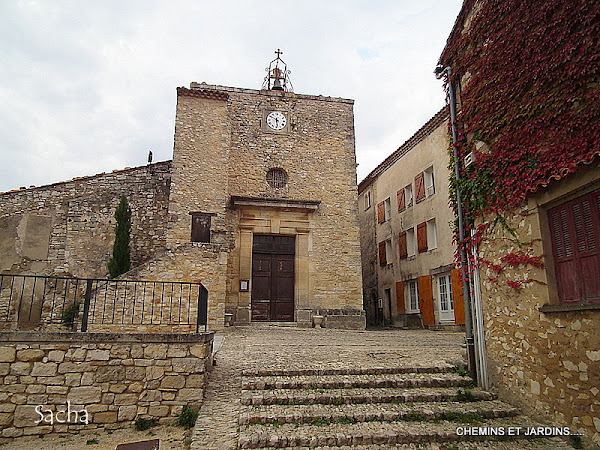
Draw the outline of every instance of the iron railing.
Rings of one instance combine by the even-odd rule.
[[[176,332],[199,332],[202,325],[207,329],[208,290],[200,283],[130,280],[116,280],[24,275],[0,274],[0,329],[61,330],[69,329],[83,331]]]

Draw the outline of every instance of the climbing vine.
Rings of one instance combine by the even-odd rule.
[[[455,29],[440,59],[442,66],[452,66],[452,75],[446,81],[460,87],[460,106],[457,117],[459,138],[455,144],[461,161],[469,152],[475,156],[475,161],[461,172],[461,180],[451,182],[451,190],[461,190],[468,236],[478,216],[493,214],[501,223],[503,214],[524,201],[528,195],[543,185],[572,173],[583,163],[589,163],[600,153],[600,7],[597,0],[466,0]],[[539,268],[542,260],[523,259],[526,254],[517,252],[501,263],[512,267],[516,260]],[[474,237],[458,245],[474,245],[481,235]],[[509,286],[516,288],[521,287],[512,282]]]

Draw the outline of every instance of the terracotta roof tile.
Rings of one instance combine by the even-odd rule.
[[[186,96],[200,98],[227,101],[229,97],[227,93],[215,90],[207,89],[198,89],[196,88],[190,89],[183,87],[177,87],[177,96]]]

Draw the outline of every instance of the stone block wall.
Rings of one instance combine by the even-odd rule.
[[[75,333],[47,333],[1,332],[0,340],[0,440],[27,435],[39,435],[57,432],[66,433],[96,428],[114,429],[130,427],[137,418],[157,418],[161,422],[174,421],[186,404],[197,408],[202,402],[208,369],[211,363],[213,333],[178,335],[159,334]],[[82,423],[83,413],[79,417],[79,424],[73,414],[70,424],[64,411],[68,409],[87,412],[89,423]]]
[[[122,195],[126,195],[132,211],[131,259],[134,266],[153,257],[158,250],[166,246],[166,224],[170,184],[170,161],[82,178],[40,187],[8,192],[0,194],[0,272],[54,275],[71,275],[79,277],[105,277],[108,273],[106,265],[112,253],[115,221],[114,213]]]
[[[169,227],[167,245],[170,249],[190,241],[190,212],[211,213],[211,245],[220,245],[223,258],[227,265],[226,303],[228,311],[234,313],[236,323],[249,323],[250,293],[239,292],[240,280],[251,279],[250,266],[253,234],[284,234],[296,236],[295,321],[305,321],[307,314],[320,309],[354,311],[344,318],[357,317],[355,328],[364,328],[357,207],[353,101],[347,99],[192,83],[191,89],[179,88],[173,166],[173,179],[169,210]],[[271,130],[264,124],[268,111],[279,111],[286,115],[288,123],[283,130]],[[282,169],[288,178],[284,186],[271,186],[266,178],[270,169]],[[234,204],[237,197],[260,199],[262,203],[251,208]],[[305,201],[319,205],[314,209],[298,206]],[[292,216],[302,216],[300,221],[294,221]],[[271,198],[280,204],[268,204]],[[241,223],[246,220],[254,220],[252,224]],[[189,260],[190,267],[196,260]]]
[[[570,427],[572,433],[579,432],[584,434],[587,441],[600,446],[600,335],[598,331],[600,308],[596,305],[551,310],[548,306],[558,304],[549,232],[545,221],[547,206],[563,201],[566,195],[577,195],[590,186],[600,186],[597,168],[590,168],[539,192],[518,208],[505,214],[506,224],[515,234],[520,243],[531,243],[531,255],[544,256],[544,267],[534,267],[526,264],[504,270],[499,274],[486,264],[482,266],[481,279],[487,358],[491,385],[504,399],[520,406],[528,413],[548,421],[553,425]],[[525,249],[503,226],[498,225],[485,236],[479,251],[479,258],[498,265],[502,256]],[[519,290],[509,287],[506,282],[523,282],[532,279],[536,282],[525,282]]]

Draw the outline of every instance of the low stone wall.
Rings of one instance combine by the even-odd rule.
[[[130,427],[137,418],[154,418],[164,421],[177,417],[185,405],[198,407],[203,400],[207,371],[211,364],[213,333],[169,334],[64,333],[0,332],[0,427],[3,440],[24,435],[38,435],[56,432],[67,433],[84,429],[103,428],[110,429]]]

